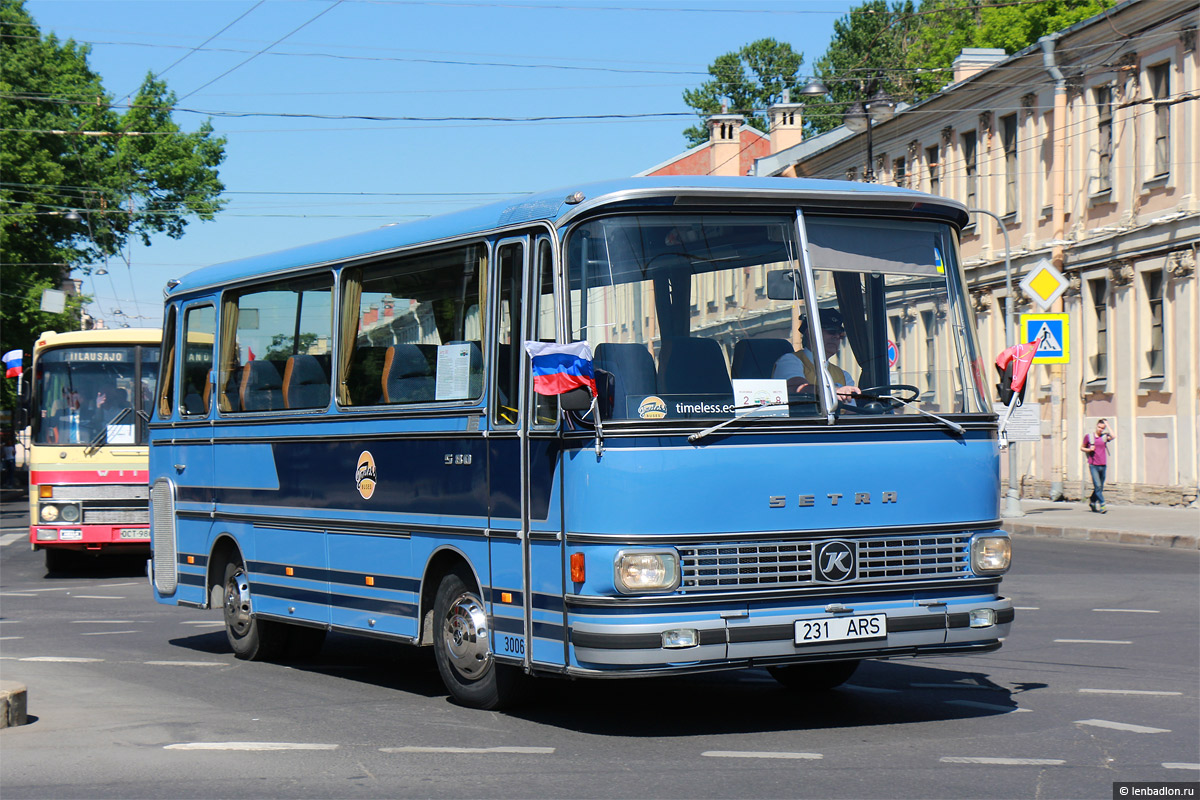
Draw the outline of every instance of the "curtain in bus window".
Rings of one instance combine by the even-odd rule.
[[[234,410],[228,396],[228,386],[231,375],[238,369],[238,349],[236,345],[237,324],[239,316],[239,309],[237,299],[228,295],[222,304],[222,314],[219,351],[221,355],[220,360],[218,402],[219,411],[226,413]]]
[[[171,416],[174,390],[175,332],[175,310],[172,306],[167,313],[167,321],[165,327],[164,346],[166,351],[163,356],[160,366],[158,390],[158,414],[160,419],[167,419]]]
[[[337,402],[342,405],[352,404],[348,383],[357,344],[356,335],[359,322],[358,314],[362,292],[362,269],[349,269],[344,272],[343,292],[340,313],[339,337],[340,341],[339,368],[340,377],[337,392]]]

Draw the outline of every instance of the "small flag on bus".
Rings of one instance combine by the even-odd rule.
[[[597,390],[590,347],[586,341],[574,342],[566,344],[526,341],[524,346],[531,358],[534,392],[545,395],[559,395],[576,388],[587,387],[594,398],[597,394]]]
[[[23,367],[23,351],[19,349],[8,351],[3,356],[3,360],[6,372],[5,378],[17,377],[21,374]]]

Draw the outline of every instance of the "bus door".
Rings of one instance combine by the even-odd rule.
[[[526,665],[563,665],[565,657],[563,618],[563,557],[558,483],[557,399],[534,394],[524,344],[526,340],[554,341],[556,329],[554,293],[554,242],[547,234],[502,239],[496,246],[493,296],[494,364],[489,416],[494,425],[489,442],[491,609],[493,620],[493,651],[499,659],[520,661]]]
[[[176,541],[179,557],[188,554],[207,554],[214,507],[213,420],[215,406],[213,373],[216,338],[216,305],[211,302],[200,302],[182,306],[179,340],[173,344],[174,357],[164,356],[164,363],[175,365],[173,415],[177,421],[171,426],[169,445],[151,454],[153,459],[165,458],[166,468],[152,467],[152,474],[169,476],[174,485],[177,526]],[[181,581],[176,597],[180,600],[202,603],[206,601],[203,583]]]

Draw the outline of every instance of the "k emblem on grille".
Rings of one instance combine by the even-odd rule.
[[[835,540],[821,543],[817,546],[815,569],[815,580],[829,582],[842,582],[856,577],[857,567],[854,544],[848,542]]]

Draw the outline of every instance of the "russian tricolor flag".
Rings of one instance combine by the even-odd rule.
[[[18,349],[9,351],[3,355],[3,360],[6,371],[6,378],[18,377],[21,373],[23,368],[23,351]]]
[[[524,346],[531,359],[535,393],[546,395],[559,395],[576,388],[587,387],[594,398],[597,394],[591,349],[586,341],[564,344],[527,341]]]

